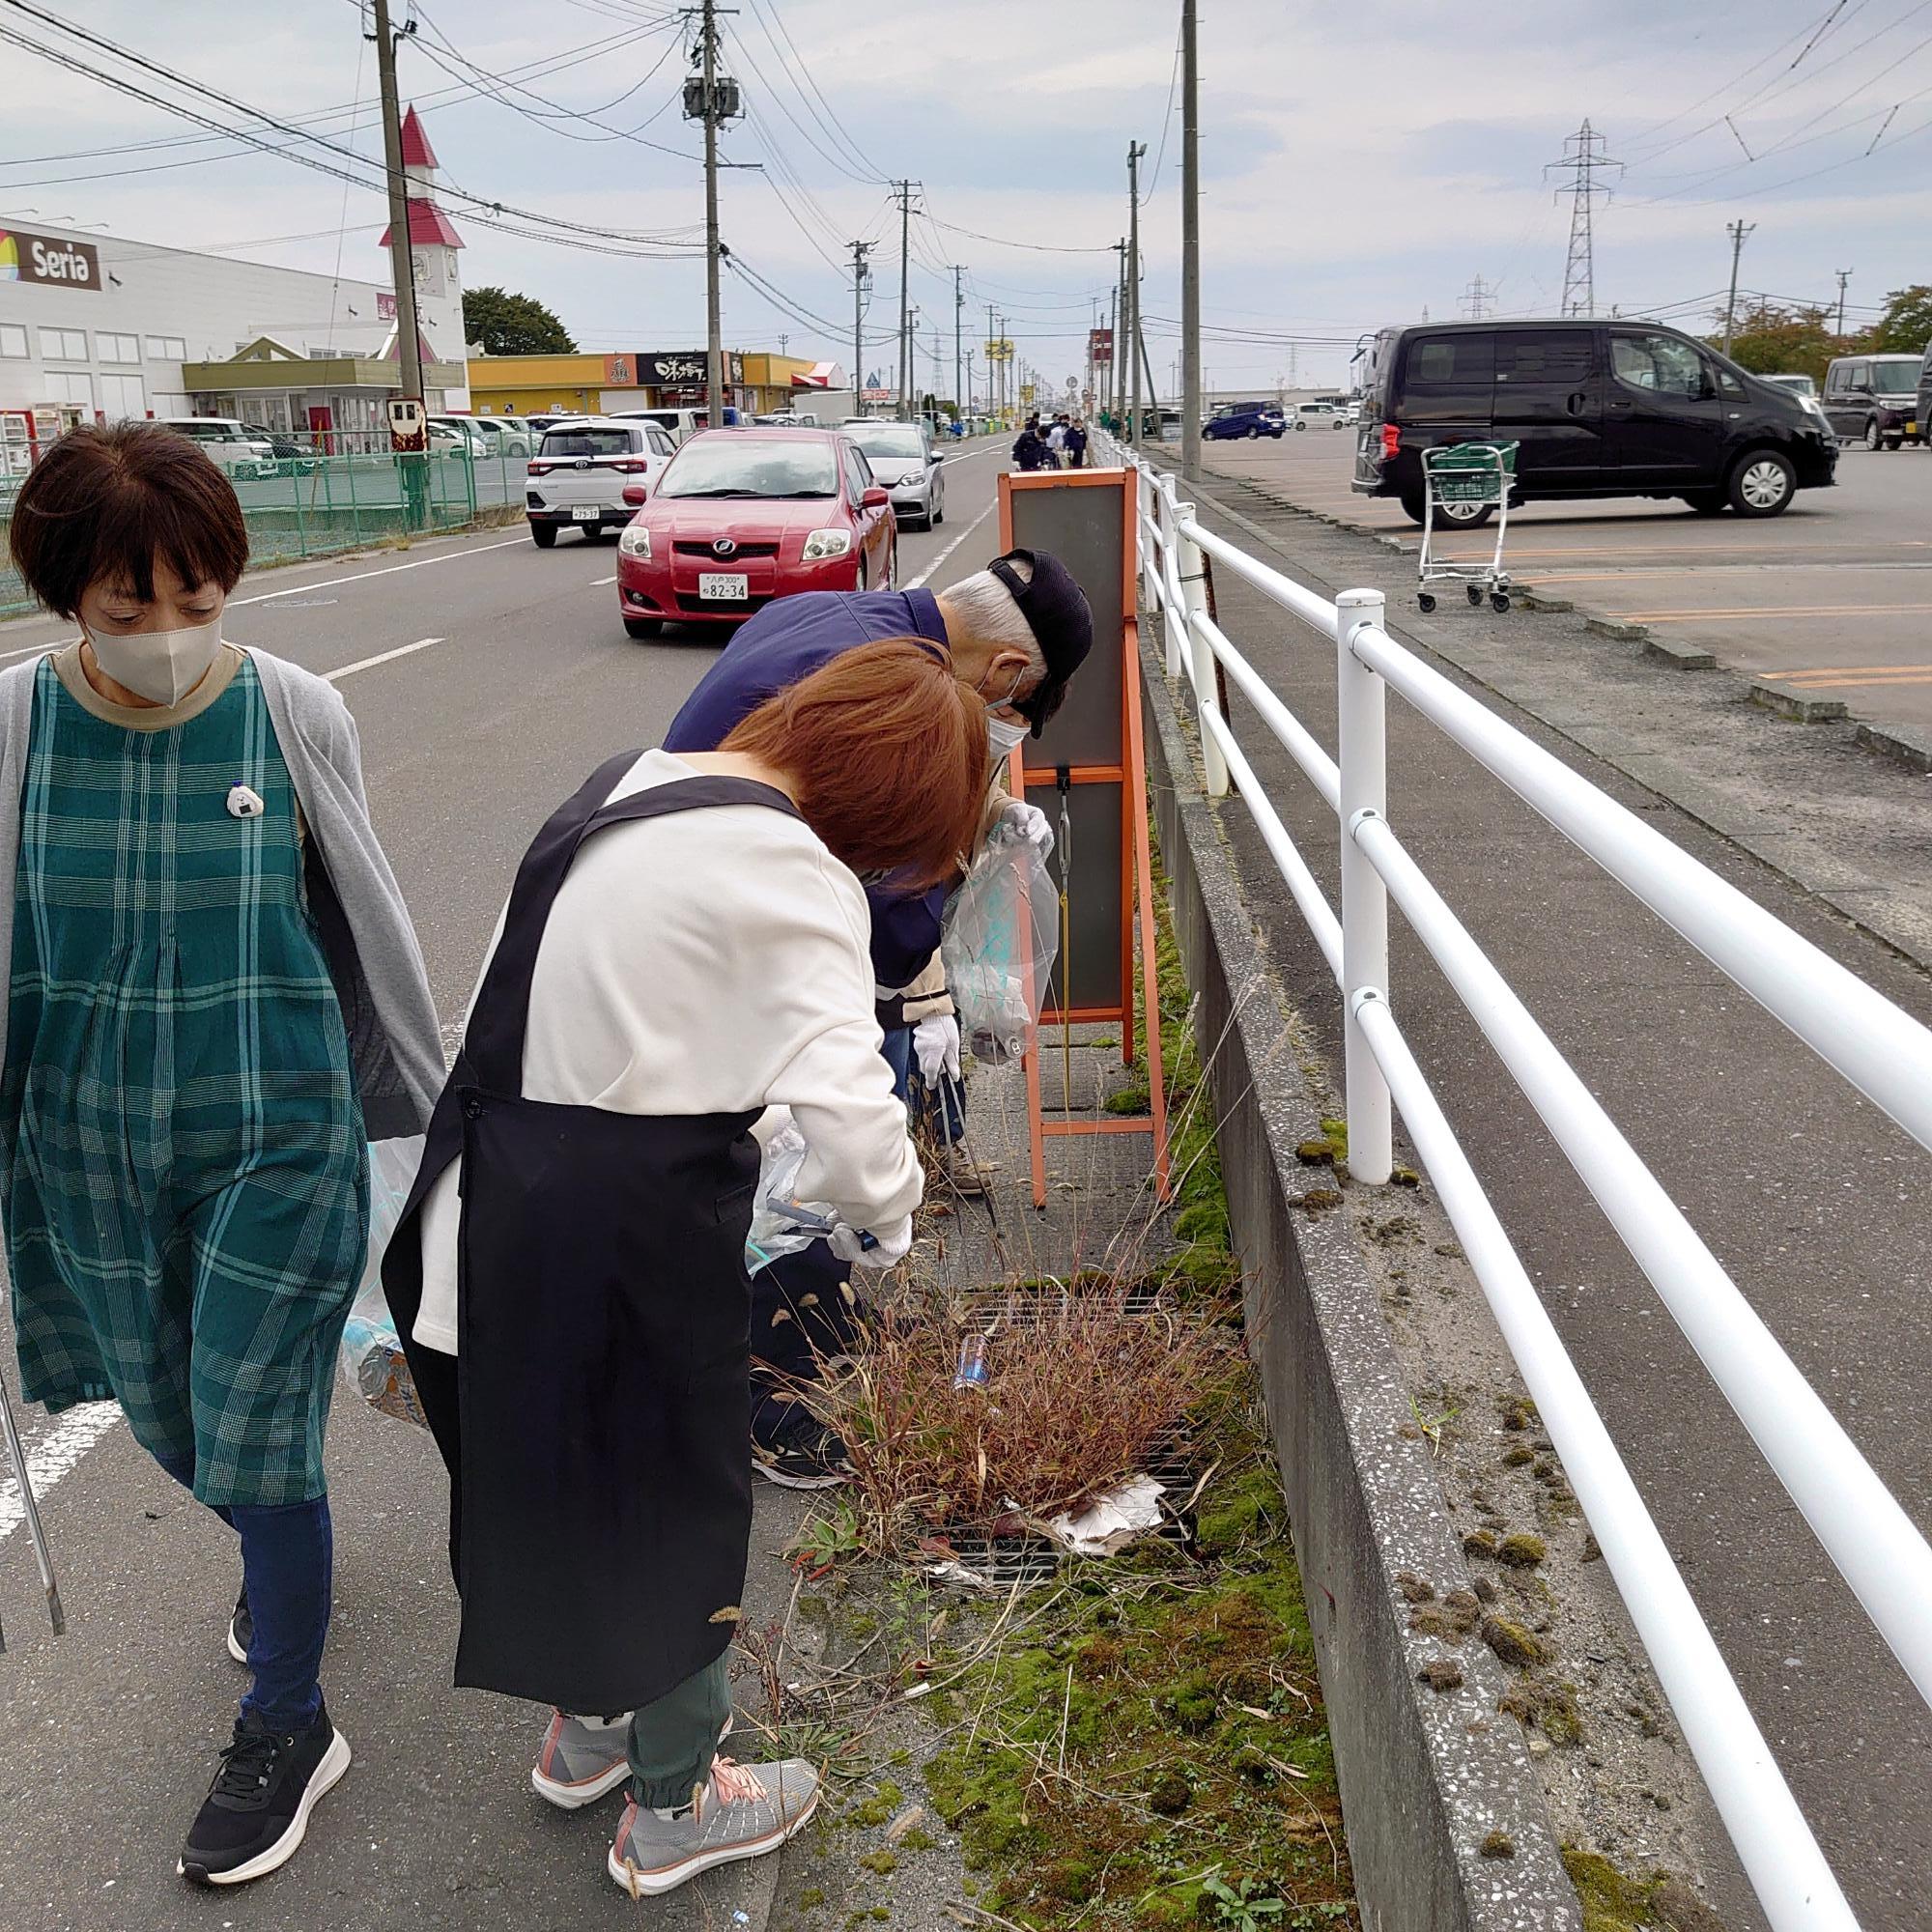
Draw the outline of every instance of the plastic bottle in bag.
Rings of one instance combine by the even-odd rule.
[[[1031,1043],[1058,955],[1058,890],[1046,860],[1018,829],[1002,820],[994,826],[980,854],[946,908],[941,952],[962,1037],[977,1060],[995,1065],[1023,1054]]]
[[[763,1140],[759,1179],[747,1242],[747,1265],[753,1273],[784,1254],[799,1251],[832,1233],[837,1212],[830,1203],[803,1202],[796,1198],[796,1188],[809,1149],[803,1136],[787,1113]]]

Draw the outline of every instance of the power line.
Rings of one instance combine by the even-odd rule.
[[[855,158],[862,174],[855,178],[881,185],[886,179],[884,173],[859,147],[834,110],[811,73],[810,68],[792,40],[775,4],[769,21],[759,0],[747,0],[780,66],[802,101],[827,133]],[[798,83],[799,74],[824,110],[821,114]],[[773,37],[773,23],[790,54],[789,63]]]
[[[1172,121],[1179,83],[1182,49],[1181,33],[1178,30],[1167,102],[1162,117],[1160,141],[1148,185],[1142,198],[1144,206],[1151,201],[1156,188]]]
[[[352,173],[297,146],[272,143],[249,129],[229,127],[182,102],[169,99],[116,73],[92,66],[67,50],[43,44],[9,28],[0,28],[0,40],[162,110],[313,170],[371,189],[379,185],[365,173]],[[0,0],[1,4],[49,22],[62,32],[107,52],[184,90],[313,146],[385,179],[383,166],[341,143],[286,123],[261,109],[136,54],[122,49],[22,0]],[[557,242],[551,230],[598,242],[627,244],[624,250],[607,249],[602,252],[648,253],[664,245],[668,238],[646,232],[609,229],[522,208],[445,183],[440,190],[446,198],[467,204],[466,218],[537,241]],[[505,227],[512,220],[542,224],[535,234]]]

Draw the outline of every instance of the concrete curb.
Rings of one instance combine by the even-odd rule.
[[[1708,669],[1717,668],[1717,657],[1710,650],[1653,636],[1646,638],[1644,647],[1646,656],[1684,670]]]
[[[1648,641],[1651,634],[1644,624],[1585,614],[1582,627],[1588,632],[1617,640],[1642,642]]]
[[[1841,720],[1848,716],[1848,706],[1840,699],[1817,696],[1808,691],[1768,677],[1753,677],[1747,683],[1747,695],[1750,701],[1793,721],[1806,724]]]
[[[1857,742],[1918,772],[1932,773],[1932,732],[1907,725],[1881,725],[1861,722],[1856,730]]]
[[[1261,1370],[1314,1632],[1360,1907],[1366,1925],[1451,1932],[1581,1932],[1580,1908],[1562,1865],[1537,1776],[1516,1721],[1496,1715],[1503,1672],[1473,1629],[1477,1600],[1369,1274],[1344,1221],[1295,1206],[1310,1183],[1293,1149],[1318,1130],[1318,1111],[1297,1074],[1283,986],[1262,952],[1215,811],[1200,791],[1189,736],[1167,691],[1150,623],[1143,642],[1150,785],[1170,881],[1176,932],[1198,1005],[1197,1037],[1217,1042],[1209,1067],[1232,1222],[1244,1265],[1249,1339]],[[1399,1580],[1431,1585],[1431,1600],[1418,1609]],[[1449,1688],[1435,1691],[1421,1679],[1429,1665]]]

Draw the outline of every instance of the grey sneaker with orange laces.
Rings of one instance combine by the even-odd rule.
[[[743,1767],[719,1756],[693,1804],[670,1812],[628,1802],[606,1864],[612,1880],[636,1898],[668,1892],[708,1869],[732,1861],[753,1858],[779,1848],[807,1823],[816,1809],[820,1788],[818,1773],[802,1759]]]

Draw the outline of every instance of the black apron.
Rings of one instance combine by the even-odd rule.
[[[798,816],[781,792],[748,781],[713,776],[675,781],[604,804],[639,753],[611,758],[543,828],[519,868],[499,942],[468,1021],[463,1047],[429,1126],[425,1160],[384,1264],[384,1289],[434,1434],[451,1473],[451,1554],[463,1610],[454,1682],[598,1716],[647,1705],[718,1658],[731,1639],[743,1589],[752,1510],[747,1417],[750,1288],[744,1253],[760,1162],[750,1113],[652,1117],[527,1100],[521,1090],[531,979],[549,914],[580,845],[607,827],[713,806],[759,804]],[[432,1184],[462,1156],[457,1358],[416,1346],[412,1335],[422,1293],[420,1209]]]

